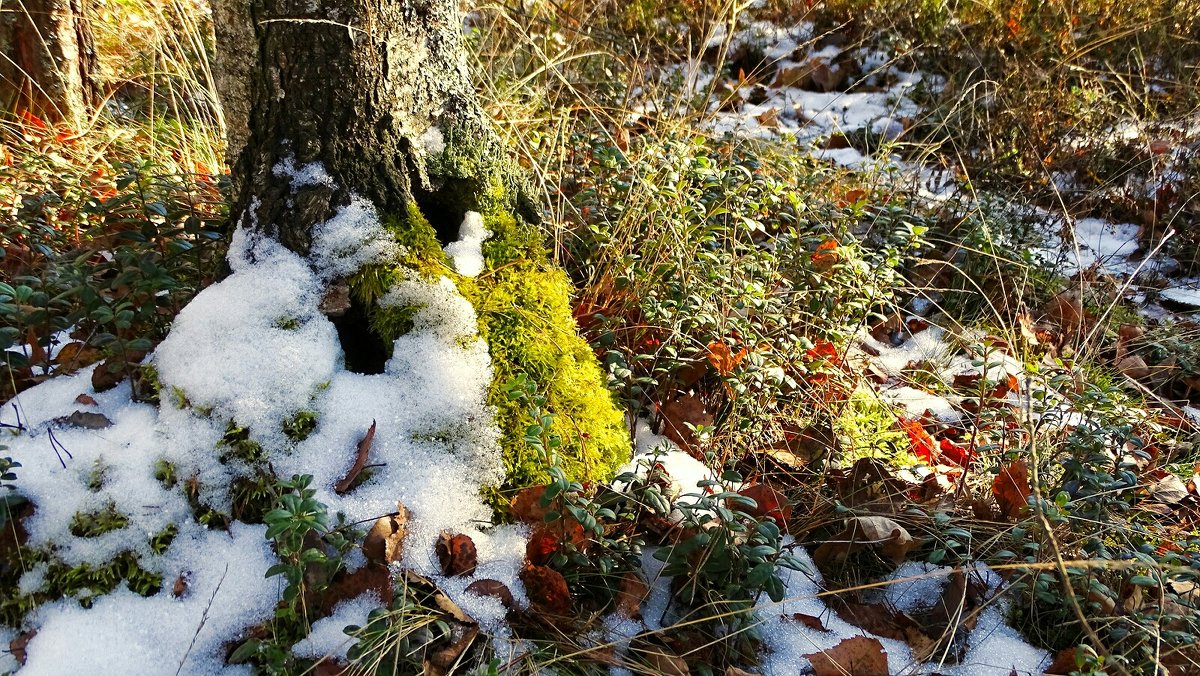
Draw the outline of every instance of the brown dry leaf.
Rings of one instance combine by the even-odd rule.
[[[423,661],[424,672],[425,676],[445,676],[451,673],[458,664],[461,657],[479,635],[480,631],[477,625],[469,625],[461,629],[462,635],[452,641],[447,645],[431,653],[428,658]]]
[[[350,288],[348,283],[342,279],[329,286],[319,304],[319,309],[326,317],[335,318],[343,316],[351,307]]]
[[[546,489],[546,486],[531,486],[520,491],[511,499],[510,506],[512,515],[522,522],[531,525],[543,524],[545,515],[551,510],[542,506],[540,501]]]
[[[664,676],[690,676],[690,670],[686,662],[683,658],[663,652],[646,651],[639,656],[651,669],[651,673]]]
[[[898,313],[894,313],[886,319],[873,325],[870,329],[869,334],[876,340],[886,345],[894,343],[893,338],[904,326],[903,317]]]
[[[628,571],[621,577],[615,600],[616,612],[630,618],[641,618],[640,608],[643,601],[649,593],[649,587],[639,574],[634,571]]]
[[[92,397],[85,393],[76,396],[75,402],[82,405],[95,406],[97,405],[97,401]]]
[[[1043,313],[1066,333],[1071,334],[1079,332],[1083,327],[1085,316],[1082,303],[1077,294],[1070,291],[1063,291],[1052,298],[1043,309]]]
[[[93,390],[97,392],[102,392],[111,389],[121,382],[126,376],[124,369],[116,369],[111,366],[108,359],[98,365],[92,372],[91,381]]]
[[[758,484],[738,490],[738,494],[752,499],[756,502],[755,508],[742,505],[735,505],[741,510],[748,514],[757,518],[772,517],[780,527],[785,528],[792,513],[792,507],[785,495],[767,484]]]
[[[321,606],[328,615],[339,602],[356,598],[369,591],[375,591],[383,607],[389,607],[393,598],[393,587],[390,570],[386,565],[370,562],[352,573],[343,573],[336,577],[323,593]]]
[[[1142,380],[1149,377],[1152,371],[1146,362],[1140,357],[1136,355],[1128,355],[1115,361],[1115,366],[1119,372],[1127,376],[1136,380]]]
[[[172,593],[174,598],[180,598],[186,595],[189,590],[192,577],[191,571],[186,571],[178,575],[172,587]]]
[[[791,615],[785,615],[781,617],[786,621],[789,620],[800,622],[810,629],[826,632],[830,631],[823,624],[819,617],[803,613],[794,613]]]
[[[61,425],[93,430],[105,429],[112,426],[112,421],[102,414],[77,410],[68,416],[62,416],[54,419],[54,423]]]
[[[27,660],[27,653],[26,649],[28,644],[37,634],[37,629],[30,629],[32,630],[23,631],[10,641],[8,649],[13,658],[21,665],[25,664]]]
[[[889,673],[886,653],[878,639],[857,636],[843,641],[832,649],[804,656],[811,661],[814,676],[883,676]]]
[[[852,600],[841,594],[829,598],[829,606],[843,620],[876,635],[897,640],[907,640],[907,630],[916,626],[914,621],[907,616],[882,603],[865,603]]]
[[[59,370],[64,373],[71,373],[80,368],[96,362],[102,355],[101,351],[79,342],[72,342],[63,345],[53,359],[54,363],[59,364]]]
[[[992,491],[999,505],[1002,515],[1012,519],[1018,518],[1022,510],[1026,507],[1027,499],[1031,493],[1027,467],[1024,461],[1019,460],[1003,467],[993,482]]]
[[[353,464],[344,477],[335,484],[334,489],[337,494],[345,494],[351,487],[365,466],[376,430],[376,421],[373,420],[371,426],[362,440],[358,443],[356,456]]]
[[[773,88],[798,87],[806,89],[812,85],[812,74],[815,66],[810,62],[794,66],[783,67],[778,70],[774,79],[770,85]]]
[[[314,676],[340,676],[349,672],[349,665],[343,663],[338,659],[331,657],[324,657],[313,666],[311,673]]]
[[[511,608],[514,601],[513,595],[507,586],[497,580],[491,579],[482,579],[472,582],[466,589],[467,592],[483,597],[490,597],[499,599],[502,604],[507,608]]]
[[[25,338],[29,346],[30,354],[30,363],[35,364],[43,364],[47,363],[48,359],[47,353],[40,343],[36,334],[32,328],[27,330]]]
[[[850,555],[868,546],[874,545],[879,546],[882,554],[898,564],[906,558],[908,552],[919,546],[920,542],[911,536],[906,529],[892,519],[880,516],[865,516],[848,519],[846,528],[832,539],[819,546],[813,554],[813,558],[819,567],[823,568],[832,563],[843,560]]]
[[[1150,484],[1148,488],[1151,501],[1170,506],[1178,505],[1189,497],[1188,487],[1181,478],[1173,474],[1168,474]]]
[[[699,426],[711,426],[715,420],[713,414],[707,411],[699,396],[689,393],[663,403],[657,408],[662,424],[662,434],[676,443],[682,448],[689,449],[693,447],[697,441],[695,433],[686,425]]]
[[[1120,341],[1130,341],[1138,339],[1144,335],[1145,331],[1142,327],[1132,324],[1123,324],[1118,330],[1118,336]]]
[[[756,119],[760,125],[767,128],[776,129],[779,127],[779,123],[778,119],[779,109],[773,107],[768,109],[756,117]]]
[[[397,502],[397,511],[393,514],[386,515],[379,518],[368,532],[363,542],[362,548],[365,555],[369,561],[386,564],[400,561],[404,553],[403,542],[407,532],[407,525],[412,513],[401,503]]]
[[[530,601],[537,610],[556,615],[566,615],[571,609],[572,601],[566,580],[561,574],[550,568],[542,566],[527,565],[519,575],[526,588]]]
[[[435,551],[441,566],[443,574],[449,577],[458,576],[469,576],[475,571],[477,564],[477,554],[474,542],[467,534],[452,534],[444,531],[440,535],[435,547]]]

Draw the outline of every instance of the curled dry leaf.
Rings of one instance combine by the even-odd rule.
[[[1013,519],[1017,518],[1026,505],[1027,499],[1031,493],[1027,467],[1024,461],[1019,460],[1003,467],[993,482],[992,491],[1003,515]]]
[[[112,426],[112,421],[102,414],[81,411],[77,410],[68,416],[62,416],[54,419],[55,424],[86,429],[95,430],[104,429]]]
[[[376,430],[376,421],[374,420],[363,439],[359,442],[354,463],[343,478],[334,485],[334,491],[340,495],[346,493],[352,486],[365,466]]]
[[[362,545],[363,551],[369,561],[385,564],[399,562],[403,556],[403,542],[407,532],[407,524],[411,517],[409,510],[401,503],[397,502],[397,511],[393,514],[386,515],[378,519],[367,534]]]
[[[707,411],[700,397],[694,394],[685,394],[659,405],[658,413],[662,423],[662,434],[686,450],[693,448],[697,441],[696,435],[688,425],[695,426],[711,426],[716,420],[711,412]]]
[[[95,406],[97,405],[97,401],[91,396],[85,393],[76,396],[75,402],[82,405]]]
[[[479,635],[480,631],[477,625],[468,625],[456,630],[456,634],[461,633],[447,645],[431,653],[423,664],[425,676],[443,676],[453,673],[462,656]]]
[[[544,565],[552,555],[560,549],[564,543],[569,543],[580,549],[586,549],[587,537],[585,530],[576,520],[567,516],[563,516],[549,523],[542,523],[536,527],[527,544],[526,555],[530,562],[536,565]]]
[[[811,661],[814,676],[882,676],[889,673],[886,653],[880,640],[863,636],[857,636],[845,640],[829,650],[803,656]]]
[[[616,613],[635,619],[641,616],[640,609],[643,601],[649,593],[649,587],[639,574],[634,571],[628,571],[622,576],[616,596]]]
[[[527,565],[520,574],[520,578],[535,609],[545,613],[560,615],[566,615],[571,609],[572,601],[566,580],[561,574],[550,568],[542,566]]]
[[[511,608],[514,602],[514,598],[508,587],[499,581],[492,579],[481,579],[473,582],[466,588],[467,592],[483,597],[488,597],[497,598],[507,608]]]
[[[192,577],[191,571],[185,571],[177,576],[172,588],[172,594],[174,598],[180,598],[186,595],[189,591]]]
[[[1136,355],[1128,355],[1116,361],[1115,366],[1121,373],[1136,380],[1141,380],[1147,378],[1151,375],[1152,371],[1144,359]]]
[[[549,512],[549,508],[541,506],[541,499],[546,489],[546,486],[532,486],[522,490],[513,497],[510,503],[511,512],[514,517],[527,524],[536,525],[543,523],[545,515]]]
[[[477,564],[477,554],[474,542],[467,534],[451,534],[447,532],[442,532],[435,546],[435,551],[441,565],[442,573],[448,577],[459,576],[469,576],[475,571]]]
[[[27,645],[37,634],[36,628],[31,630],[23,631],[10,641],[8,649],[13,658],[21,665],[25,664],[27,660]]]
[[[755,508],[739,505],[738,508],[757,518],[772,517],[782,528],[786,525],[792,513],[792,508],[784,494],[766,484],[758,484],[741,489],[737,494],[753,499],[756,504]]]
[[[846,528],[832,539],[819,546],[813,554],[814,563],[823,568],[831,564],[845,560],[848,556],[869,546],[878,546],[882,554],[897,564],[901,563],[906,557],[909,551],[919,546],[920,542],[911,536],[908,531],[894,520],[880,516],[866,516],[849,519]]]
[[[794,613],[790,615],[784,615],[783,619],[802,623],[808,628],[819,631],[826,632],[830,631],[823,624],[819,617],[803,613]]]

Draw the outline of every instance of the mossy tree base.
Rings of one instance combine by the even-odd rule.
[[[454,0],[252,0],[250,8],[259,54],[249,82],[249,138],[235,169],[239,190],[232,218],[240,226],[265,231],[296,252],[308,254],[314,226],[326,221],[356,196],[370,201],[404,250],[400,265],[382,262],[367,267],[350,280],[352,304],[340,330],[348,363],[377,363],[412,322],[412,309],[379,307],[378,300],[397,282],[414,274],[427,279],[449,276],[477,311],[480,333],[490,348],[495,378],[488,398],[502,432],[508,483],[518,487],[547,479],[549,470],[523,440],[530,416],[506,396],[505,382],[523,373],[541,388],[563,444],[558,457],[570,478],[591,480],[607,478],[629,457],[629,437],[593,352],[579,335],[571,313],[569,278],[551,265],[536,224],[537,216],[520,176],[478,102],[466,66],[458,3]],[[443,252],[469,210],[481,213],[492,236],[483,246],[487,268],[476,278],[457,276]],[[315,177],[283,169],[321,166]],[[368,348],[381,354],[358,354]]]

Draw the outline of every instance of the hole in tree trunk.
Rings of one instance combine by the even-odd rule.
[[[445,178],[442,185],[435,191],[414,190],[414,198],[421,212],[435,230],[438,241],[444,246],[459,239],[460,227],[467,211],[478,210],[476,197],[477,182],[469,179]]]
[[[364,308],[356,302],[352,302],[350,308],[340,317],[330,318],[336,329],[345,357],[346,370],[361,374],[383,374],[385,362],[391,357],[391,346],[372,331]]]

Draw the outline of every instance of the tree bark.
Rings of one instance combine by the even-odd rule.
[[[95,81],[96,57],[90,26],[86,14],[86,0],[22,0],[21,3],[7,3],[0,12],[0,97],[9,109],[25,110],[54,123],[63,122],[80,129],[92,114],[100,99]]]
[[[232,222],[263,229],[297,252],[309,251],[312,226],[326,220],[355,193],[370,200],[382,215],[403,214],[414,202],[445,242],[455,239],[465,211],[476,209],[484,192],[498,177],[504,152],[477,101],[466,67],[461,18],[456,0],[252,0],[250,14],[258,55],[249,83],[248,140],[233,171],[240,184]],[[299,166],[318,161],[332,178],[332,185],[291,186],[275,168],[289,160]]]

